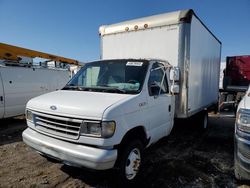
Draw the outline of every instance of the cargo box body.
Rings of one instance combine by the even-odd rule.
[[[100,27],[101,45],[101,49],[102,59],[132,58],[143,59],[161,59],[167,61],[172,65],[180,68],[181,72],[180,92],[176,97],[175,117],[180,118],[186,118],[210,106],[218,101],[219,80],[221,43],[207,28],[191,10],[179,11],[152,16]]]

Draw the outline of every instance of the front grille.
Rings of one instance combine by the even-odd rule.
[[[247,147],[242,143],[239,142],[238,145],[238,150],[241,155],[247,159],[250,160],[250,151],[249,147]]]
[[[240,131],[248,133],[250,132],[250,127],[248,126],[246,126],[238,124],[237,125]]]
[[[79,137],[80,130],[81,124],[83,121],[84,120],[66,117],[56,116],[57,115],[46,114],[42,113],[34,112],[34,120],[36,128],[41,131],[44,132],[58,136],[73,139],[78,139]]]

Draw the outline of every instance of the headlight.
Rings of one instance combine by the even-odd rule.
[[[236,124],[239,130],[250,133],[250,110],[248,109],[240,109],[237,114],[236,119]]]
[[[26,119],[29,121],[33,122],[33,115],[31,111],[30,110],[26,110]]]
[[[87,135],[92,136],[90,135],[100,137],[101,135],[101,124],[99,122],[91,121],[83,121],[82,125],[81,123],[81,127],[80,134],[83,135]]]
[[[102,122],[102,137],[107,138],[111,137],[111,135],[112,137],[115,131],[116,125],[114,121],[105,121],[107,122]]]
[[[115,128],[116,126],[114,121],[105,121],[101,123],[97,121],[83,121],[82,125],[81,123],[81,128],[80,133],[81,135],[90,136],[99,137],[108,138],[112,136],[113,136],[114,132],[115,132]]]

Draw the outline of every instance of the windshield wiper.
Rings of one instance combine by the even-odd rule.
[[[127,91],[123,89],[117,88],[119,87],[114,87],[106,85],[101,85],[98,87],[108,90],[110,90],[122,93],[126,93]]]
[[[122,93],[126,93],[126,90],[121,89],[116,87],[109,87],[108,89],[116,91]]]
[[[100,89],[106,91],[113,91],[121,93],[126,93],[126,90],[121,89],[117,87],[113,87],[104,85],[100,85],[102,86],[94,87],[94,89]]]
[[[106,91],[112,91],[120,93],[126,93],[126,90],[120,89],[116,87],[105,86],[89,87],[79,86],[71,85],[67,85],[62,89],[65,90],[71,90],[86,91],[101,91],[99,90]]]
[[[67,85],[63,88],[61,89],[64,90],[77,90],[81,91],[84,90],[82,87],[73,85]]]

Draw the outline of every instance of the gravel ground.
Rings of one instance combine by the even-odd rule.
[[[249,182],[238,182],[234,179],[233,168],[233,143],[234,123],[235,119],[231,117],[209,116],[209,128],[206,132],[198,130],[194,123],[184,121],[177,124],[169,137],[163,139],[145,151],[145,160],[141,179],[138,183],[137,187],[229,187],[248,187]],[[115,171],[93,171],[71,167],[55,162],[50,162],[25,145],[22,141],[21,133],[26,127],[25,119],[21,118],[0,120],[0,187],[34,187],[32,188],[41,187],[117,187],[118,185],[114,179]]]

